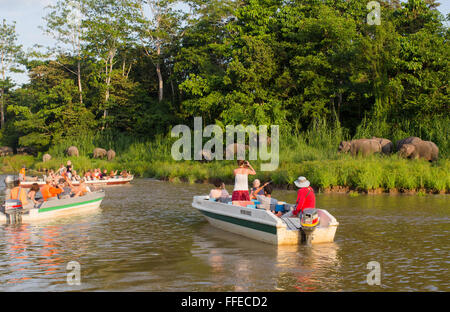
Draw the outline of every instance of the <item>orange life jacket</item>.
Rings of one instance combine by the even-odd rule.
[[[19,187],[15,187],[10,191],[10,195],[11,199],[19,200],[21,201],[23,206],[27,205],[28,203],[27,198],[27,194],[25,190],[25,189]],[[19,189],[20,191],[20,196],[19,193]]]

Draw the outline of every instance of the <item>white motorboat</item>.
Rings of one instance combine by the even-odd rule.
[[[314,220],[317,224],[313,227],[308,227],[308,224],[301,224],[301,220],[297,217],[292,217],[292,211],[285,213],[282,217],[278,217],[270,211],[265,209],[255,208],[255,205],[250,205],[245,207],[234,205],[230,203],[223,203],[210,200],[208,196],[194,196],[192,206],[201,212],[209,222],[212,225],[223,230],[231,232],[257,240],[277,245],[294,245],[304,243],[310,243],[314,244],[321,243],[333,242],[338,224],[337,220],[327,211],[322,209],[314,209],[317,216]]]
[[[94,180],[88,180],[84,183],[89,186],[105,186],[118,185],[130,183],[133,179],[135,177],[131,175],[127,177],[125,177],[117,176],[113,178],[104,179],[102,180],[98,179]],[[42,179],[31,180],[31,179],[27,177],[27,181],[22,181],[20,182],[20,186],[25,188],[29,188],[31,187],[33,183],[37,183],[39,186],[43,186],[46,182]],[[73,186],[77,186],[79,185],[79,181],[72,181]]]
[[[78,214],[98,209],[106,193],[102,190],[100,191],[96,191],[82,196],[65,198],[65,199],[55,199],[44,202],[38,206],[30,209],[20,209],[6,210],[3,206],[0,212],[0,223],[10,223],[25,222],[50,219],[57,217]]]

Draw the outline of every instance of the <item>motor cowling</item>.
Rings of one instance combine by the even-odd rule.
[[[300,224],[301,222],[302,231],[304,234],[304,240],[307,245],[310,245],[312,240],[313,234],[313,233],[319,224],[320,222],[320,218],[318,212],[318,210],[314,208],[306,208],[308,209],[304,209],[301,217]]]

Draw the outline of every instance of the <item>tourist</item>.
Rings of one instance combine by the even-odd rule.
[[[310,183],[305,177],[301,176],[293,183],[299,188],[296,202],[292,216],[295,217],[298,215],[300,219],[304,209],[309,208],[315,208],[315,197],[314,190],[310,187]]]
[[[92,192],[86,184],[84,180],[82,180],[77,188],[74,189],[74,197],[82,196],[86,194]]]
[[[256,173],[248,161],[238,160],[238,165],[239,167],[234,170],[235,179],[235,183],[234,188],[232,195],[232,201],[250,201],[248,186],[248,175],[255,175]]]
[[[69,185],[68,181],[62,178],[59,181],[58,187],[62,190],[58,195],[58,198],[61,199],[70,198],[72,193],[72,190],[70,186]]]
[[[255,179],[253,182],[253,186],[251,190],[250,198],[252,199],[256,199],[256,196],[259,195],[264,195],[264,191],[263,188],[260,188],[261,184],[259,179]],[[261,189],[257,193],[255,192],[257,189]]]
[[[70,160],[67,161],[66,170],[67,176],[71,181],[73,174],[73,168],[72,164]]]
[[[64,170],[65,169],[67,168],[63,165],[65,164],[61,164],[60,167],[57,172],[59,175],[63,175],[62,174]]]
[[[20,181],[18,177],[16,176],[13,182],[13,186],[14,186],[10,191],[6,193],[6,195],[5,199],[7,199],[20,200],[24,209],[28,209],[33,207],[35,205],[31,202],[28,202],[27,197],[27,193],[25,189],[21,187],[20,186]]]
[[[45,185],[41,187],[41,191],[44,201],[52,200],[57,199],[57,195],[61,193],[63,190],[58,187],[54,185],[53,179],[49,178],[46,179],[46,183]]]
[[[115,171],[111,170],[110,173],[109,177],[111,178],[115,178],[115,177],[117,174],[118,170]]]
[[[33,183],[29,192],[28,193],[28,198],[35,204],[33,205],[38,205],[44,201],[44,199],[40,190],[38,183]]]
[[[229,194],[225,188],[225,186],[221,179],[215,179],[213,183],[215,187],[215,188],[210,191],[209,198],[212,198],[218,201],[224,202],[226,200],[228,203]]]
[[[72,180],[76,181],[80,181],[81,179],[81,178],[77,173],[77,171],[73,170],[73,173]]]
[[[271,197],[271,196],[273,189],[271,185],[267,182],[262,186],[257,189],[255,193],[257,193],[256,199],[260,202],[259,208],[260,208],[272,211],[274,213],[279,217],[281,217],[284,212],[280,211],[276,212],[276,206],[280,203],[276,199]],[[265,195],[259,195],[260,190],[263,190],[264,194]]]

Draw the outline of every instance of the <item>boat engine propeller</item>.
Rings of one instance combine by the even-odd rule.
[[[320,219],[318,214],[318,210],[313,208],[306,208],[308,209],[304,209],[300,220],[302,233],[302,241],[307,245],[311,245],[311,242],[313,237],[313,233],[319,224],[320,223]]]

